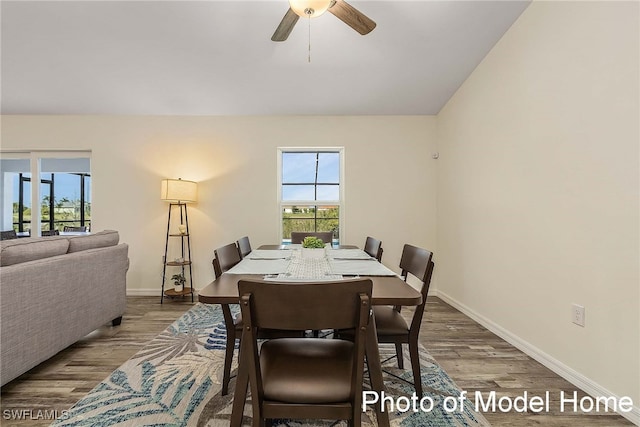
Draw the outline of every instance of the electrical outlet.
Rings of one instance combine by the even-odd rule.
[[[573,304],[572,307],[572,322],[577,325],[584,327],[585,325],[585,309],[584,307],[577,304]]]

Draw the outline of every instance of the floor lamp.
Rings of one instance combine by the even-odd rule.
[[[161,199],[165,201],[169,202],[169,207],[164,255],[163,260],[162,289],[161,304],[165,296],[171,297],[180,296],[191,294],[191,299],[193,303],[192,259],[191,256],[190,235],[188,219],[187,204],[197,202],[197,186],[196,182],[179,179],[163,179],[161,185]],[[183,280],[183,284],[182,289],[165,289],[167,267],[180,267]],[[174,238],[179,238],[181,257],[173,260],[168,260],[169,242]],[[172,213],[177,206],[179,213],[179,218],[180,222],[177,228],[177,232],[171,233],[171,221]],[[185,274],[187,268],[189,273],[188,288]]]

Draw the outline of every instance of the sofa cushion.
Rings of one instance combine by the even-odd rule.
[[[69,242],[68,253],[78,252],[90,249],[99,248],[118,245],[119,239],[119,233],[114,230],[106,230],[94,234],[69,237],[68,240]]]
[[[49,237],[41,238],[36,237],[32,238],[23,238],[12,240],[2,241],[0,252],[0,266],[7,266],[30,261],[65,254],[69,248],[69,243],[68,239],[61,236],[53,236]]]

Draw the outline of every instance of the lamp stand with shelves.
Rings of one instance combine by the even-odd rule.
[[[190,232],[188,220],[187,203],[196,201],[196,182],[168,179],[162,181],[162,200],[169,201],[169,207],[163,264],[161,299],[161,305],[165,297],[182,297],[186,295],[191,295],[191,301],[194,302]],[[182,290],[164,289],[167,281],[167,270],[172,271],[175,267],[179,267],[183,282]],[[172,214],[177,208],[179,212],[179,220],[178,233],[172,233]],[[169,260],[170,242],[175,253],[179,253],[181,257]],[[175,244],[180,241],[180,246],[176,252]]]

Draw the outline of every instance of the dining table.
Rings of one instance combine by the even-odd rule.
[[[238,282],[244,279],[254,280],[297,281],[297,282],[347,279],[357,277],[366,277],[372,279],[371,305],[416,306],[423,302],[420,291],[401,279],[399,275],[370,256],[356,246],[328,246],[323,249],[316,249],[324,253],[308,253],[299,245],[263,245],[250,253],[240,262],[198,292],[199,302],[207,304],[219,304],[228,309],[228,304],[239,304]],[[365,349],[372,390],[381,393],[384,387],[375,323],[373,318],[367,330]],[[232,410],[231,427],[241,427],[249,380],[248,370],[241,347]],[[378,425],[382,427],[389,427],[388,413],[383,407],[380,399],[375,411]],[[227,328],[235,326],[226,324]]]

